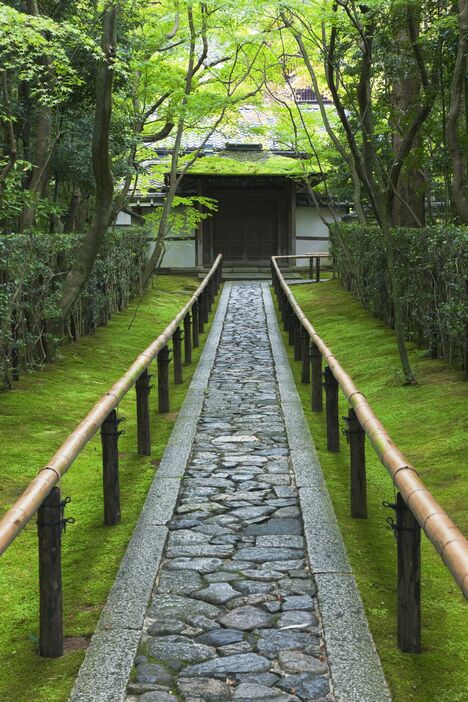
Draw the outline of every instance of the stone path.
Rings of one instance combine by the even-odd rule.
[[[172,702],[176,698],[190,702],[220,702],[231,700],[289,702],[334,700],[316,597],[316,585],[308,569],[298,497],[288,459],[289,453],[260,285],[235,285],[232,289],[224,325],[192,451],[169,534],[161,566],[147,612],[144,629],[127,695],[127,702]]]

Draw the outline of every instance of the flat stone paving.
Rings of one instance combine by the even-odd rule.
[[[176,697],[187,702],[221,702],[229,700],[289,702],[334,700],[316,597],[316,586],[307,563],[298,496],[289,464],[289,452],[260,285],[235,285],[232,289],[220,343],[211,374],[193,448],[181,488],[161,566],[147,612],[132,679],[127,688],[127,702],[172,702]]]

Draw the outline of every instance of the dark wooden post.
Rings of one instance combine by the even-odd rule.
[[[311,371],[311,409],[314,411],[322,411],[323,407],[322,372],[322,354],[314,342],[311,342],[310,349]]]
[[[205,297],[203,291],[198,299],[198,329],[200,334],[204,333],[205,308]]]
[[[111,526],[120,523],[121,519],[119,479],[118,444],[118,439],[119,435],[117,413],[114,408],[108,415],[101,426],[102,459],[103,469],[104,520],[105,525]]]
[[[61,555],[62,509],[60,490],[56,486],[44,500],[38,511],[39,580],[40,598],[40,630],[39,651],[41,657],[56,658],[63,655],[63,615],[62,592]]]
[[[320,281],[320,257],[317,256],[316,259],[316,282],[319,283]]]
[[[137,427],[137,433],[138,453],[141,455],[151,455],[150,417],[149,400],[149,393],[151,388],[150,383],[150,375],[146,368],[138,378],[135,385],[136,391]]]
[[[290,309],[290,305],[285,292],[283,290],[284,298],[284,307],[283,324],[283,328],[285,332],[289,331],[289,323]]]
[[[199,304],[197,299],[192,307],[192,321],[193,343],[193,348],[199,347]]]
[[[361,426],[359,421],[353,408],[350,408],[348,413],[347,422],[347,429],[350,447],[350,488],[351,516],[354,518],[367,518],[366,470],[365,455],[365,433]]]
[[[313,280],[313,257],[309,257],[309,279],[312,280]]]
[[[288,301],[288,342],[290,346],[293,346],[295,341],[295,327],[296,323],[295,316],[293,309],[290,303]]]
[[[309,335],[303,326],[301,324],[301,357],[302,363],[301,382],[306,384],[310,382],[310,339]]]
[[[419,524],[405,503],[400,493],[397,493],[396,524],[398,575],[397,607],[398,617],[398,647],[402,652],[411,653],[421,653],[421,596],[420,592],[421,568],[420,546],[421,538],[421,530]]]
[[[169,382],[169,366],[170,358],[168,346],[166,344],[159,352],[157,357],[158,371],[158,405],[159,413],[165,413],[170,411]]]
[[[298,361],[302,360],[302,331],[303,327],[296,315],[294,315],[294,360]]]
[[[202,292],[202,296],[204,299],[204,303],[203,307],[204,311],[204,317],[203,319],[204,323],[208,323],[210,311],[210,282],[208,282],[208,284],[203,293]]]
[[[327,433],[327,450],[334,452],[339,452],[339,430],[338,407],[338,384],[330,368],[326,365],[325,370],[325,380],[324,384],[326,397],[326,411]]]
[[[174,371],[174,383],[177,385],[183,383],[182,356],[182,336],[181,331],[178,326],[173,335],[172,342],[173,340],[173,349]]]
[[[185,364],[187,365],[192,362],[192,351],[191,320],[190,313],[188,312],[184,318],[184,348]]]

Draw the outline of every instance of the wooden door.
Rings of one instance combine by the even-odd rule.
[[[221,191],[212,195],[218,200],[218,211],[209,221],[209,260],[218,253],[223,253],[225,262],[241,265],[258,264],[269,265],[270,257],[278,252],[278,243],[281,229],[284,225],[284,217],[281,194],[268,192],[250,193],[246,190],[238,192]],[[207,249],[208,240],[203,248]]]

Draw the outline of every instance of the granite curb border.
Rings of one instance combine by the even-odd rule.
[[[141,635],[145,614],[168,534],[167,523],[172,517],[177,500],[181,482],[191,450],[204,399],[204,393],[214,362],[223,326],[232,285],[225,283],[208,337],[159,467],[148,494],[120,567],[70,695],[69,702],[121,702],[125,700],[127,684]]]
[[[334,692],[337,702],[391,702],[391,696],[385,680],[382,668],[368,624],[358,587],[352,572],[312,438],[307,424],[278,325],[269,286],[262,283],[263,296],[270,340],[274,361],[290,450],[290,458],[298,489],[309,560],[318,588],[318,601],[321,614]]]

